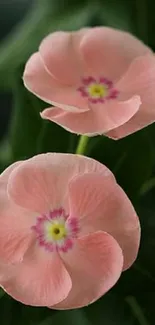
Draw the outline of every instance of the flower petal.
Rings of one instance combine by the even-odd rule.
[[[86,236],[77,240],[72,250],[71,250],[66,254],[62,254],[63,259],[66,267],[71,277],[72,281],[72,288],[69,294],[66,299],[53,307],[53,308],[58,309],[69,309],[82,307],[87,305],[97,300],[109,290],[117,281],[120,276],[122,270],[123,260],[122,252],[119,246],[113,237],[103,232],[99,232]]]
[[[82,53],[86,63],[86,66],[89,67],[90,71],[97,76],[98,75],[102,75],[105,77],[109,78],[113,81],[117,80],[125,73],[134,58],[135,59],[137,56],[144,55],[147,53],[153,53],[150,49],[135,37],[128,33],[119,30],[106,27],[99,27],[88,30],[82,40],[80,46],[81,53]]]
[[[91,108],[90,111],[78,114],[70,113],[63,112],[62,110],[50,108],[45,110],[41,113],[41,117],[52,121],[63,127],[68,130],[74,133],[92,135],[103,134],[123,124],[129,120],[138,110],[140,106],[141,101],[139,96],[134,96],[128,100],[124,101],[116,101],[110,102],[103,104],[91,104]]]
[[[7,187],[8,179],[13,170],[15,170],[20,164],[20,162],[17,162],[5,170],[0,176],[0,212],[1,210],[0,219],[0,257],[1,261],[9,263],[13,263],[17,262],[22,261],[24,255],[32,241],[31,223],[34,221],[33,216],[24,209],[21,208],[12,202],[9,198],[7,194]]]
[[[47,306],[55,304],[61,301],[66,298],[72,286],[71,279],[60,258],[57,254],[48,254],[45,252],[38,252],[39,247],[32,251],[25,257],[23,262],[17,265],[9,266],[0,266],[0,283],[4,290],[15,299],[27,305],[36,306]]]
[[[14,201],[18,205],[30,210],[40,213],[46,213],[54,209],[59,208],[63,205],[63,201],[67,191],[69,181],[80,172],[83,173],[91,171],[100,170],[104,173],[112,175],[112,174],[106,167],[94,160],[84,157],[76,155],[68,154],[58,154],[51,153],[47,154],[42,154],[34,157],[20,164],[20,166],[13,171],[9,179],[8,186],[8,192],[10,196]]]
[[[79,236],[81,236],[100,230],[106,231],[114,237],[122,249],[124,257],[124,269],[127,269],[134,261],[136,259],[139,246],[140,236],[140,225],[135,211],[130,201],[124,192],[115,181],[113,178],[105,177],[99,173],[87,173],[89,174],[82,175],[75,178],[70,182],[70,189],[69,193],[70,201],[70,215],[79,218],[80,226],[79,224],[81,230]]]
[[[129,69],[122,79],[118,82],[117,87],[124,93],[129,96],[136,94],[140,96],[142,103],[138,112],[128,121],[123,125],[109,132],[107,135],[115,139],[123,138],[123,137],[135,132],[154,122],[155,120],[155,61],[155,55],[147,55],[134,60]]]
[[[41,44],[39,49],[40,53],[45,65],[50,73],[58,80],[68,85],[72,85],[80,81],[80,77],[82,74],[82,68],[80,63],[80,59],[78,54],[75,50],[73,37],[75,36],[71,33],[59,31],[51,34],[44,38]]]
[[[53,105],[57,105],[58,107],[62,108],[67,111],[75,112],[88,110],[87,100],[81,96],[75,87],[67,86],[63,85],[59,82],[51,75],[46,70],[40,55],[39,52],[32,54],[26,65],[23,77],[25,87],[37,96],[46,102]]]

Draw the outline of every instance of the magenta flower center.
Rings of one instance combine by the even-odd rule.
[[[55,251],[59,251],[66,252],[73,247],[74,241],[77,236],[78,230],[78,222],[76,218],[69,218],[66,214],[64,209],[60,208],[49,212],[48,214],[41,216],[38,217],[36,223],[32,228],[35,231],[38,243],[47,250],[51,252]]]
[[[98,80],[93,77],[89,76],[90,77],[84,78],[82,80],[82,86],[81,86],[76,90],[80,91],[80,92],[83,97],[87,97],[90,102],[95,103],[103,103],[107,100],[118,98],[117,97],[119,93],[118,90],[114,88],[113,84],[114,83],[106,78],[102,77],[101,76]]]

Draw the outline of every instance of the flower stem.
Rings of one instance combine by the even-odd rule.
[[[133,313],[137,319],[140,325],[150,325],[144,315],[142,310],[137,301],[135,297],[131,296],[127,296],[125,300],[126,300],[126,301],[129,305],[133,312]]]
[[[85,153],[86,149],[89,139],[90,138],[84,135],[81,135],[79,141],[76,151],[76,155],[77,154],[83,155]]]

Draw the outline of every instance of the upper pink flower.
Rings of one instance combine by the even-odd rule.
[[[44,39],[41,44],[38,52],[32,55],[26,65],[24,75],[24,81],[25,85],[29,90],[48,103],[55,106],[44,110],[41,115],[44,119],[48,119],[57,123],[73,133],[92,135],[99,134],[106,134],[110,137],[115,138],[121,138],[140,129],[149,124],[155,121],[155,58],[153,52],[140,41],[128,33],[105,27],[95,27],[82,29],[76,32],[56,32],[51,34]]]
[[[50,153],[40,155],[23,162],[16,163],[9,167],[0,177],[0,284],[12,297],[28,305],[41,306],[46,306],[58,309],[78,308],[93,302],[110,289],[117,281],[122,271],[130,267],[136,257],[139,245],[140,229],[138,218],[131,203],[116,181],[113,175],[105,166],[94,160],[86,157],[68,154],[56,154]]]

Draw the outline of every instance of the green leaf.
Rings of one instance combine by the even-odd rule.
[[[14,304],[12,299],[5,294],[3,297],[4,298],[0,300],[0,324],[3,325],[12,325],[12,318],[13,308],[13,304]]]
[[[112,291],[111,292],[102,297],[102,298],[93,304],[88,307],[84,309],[88,318],[92,325],[101,325],[105,324],[110,325],[136,325],[135,320],[135,318],[125,300],[117,295],[113,294]]]
[[[155,312],[154,308],[155,296],[155,292],[153,289],[148,292],[144,292],[142,295],[140,294],[136,297],[138,302],[142,309],[145,316],[148,321],[148,325],[153,325],[155,322]]]
[[[101,5],[100,16],[102,19],[105,25],[116,28],[121,29],[132,32],[136,31],[135,30],[135,26],[136,22],[133,16],[133,4],[131,0],[121,1],[123,0],[112,1],[114,0],[103,0],[105,1],[101,1]]]
[[[10,143],[12,151],[12,161],[17,160],[24,159],[28,158],[32,156],[36,153],[37,145],[37,140],[40,133],[43,122],[39,114],[39,109],[42,104],[39,100],[29,93],[24,87],[22,83],[17,81],[17,83],[14,88],[13,97],[14,95],[14,100],[13,115],[10,128]]]
[[[6,39],[2,43],[0,47],[0,84],[3,88],[4,85],[9,86],[14,82],[14,78],[15,70],[22,64],[24,64],[32,53],[38,50],[38,47],[42,39],[48,34],[57,30],[74,30],[87,25],[93,16],[96,15],[96,7],[91,3],[83,5],[76,7],[72,7],[68,10],[60,8],[53,6],[46,0],[42,2],[36,2],[33,9],[27,16],[23,22],[13,31],[11,35]]]
[[[155,159],[154,154],[154,149],[151,138],[149,128],[140,131],[121,140],[116,141],[109,139],[105,137],[99,137],[90,141],[88,148],[87,154],[95,158],[103,163],[109,167],[114,173],[118,182],[124,189],[129,196],[133,199],[137,199],[140,192],[141,186],[148,180],[152,173]]]
[[[5,294],[4,290],[0,288],[0,300]]]
[[[64,311],[60,311],[56,313],[53,317],[50,317],[44,320],[43,322],[39,323],[39,325],[56,325],[54,324],[61,325],[67,324],[70,325],[91,325],[92,323],[88,321],[85,311],[81,309],[81,310]]]
[[[154,256],[155,246],[155,220],[154,216],[155,206],[154,195],[155,197],[155,191],[151,191],[153,192],[144,197],[140,197],[139,200],[135,206],[137,212],[140,220],[142,236],[141,237],[141,242],[137,260],[136,261],[131,268],[122,274],[120,279],[116,285],[114,290],[118,294],[124,296],[128,295],[132,295],[136,296],[139,295],[143,295],[144,293],[155,292],[155,260]]]
[[[45,152],[43,153],[50,152],[67,152],[74,153],[78,139],[78,137],[68,132],[64,129],[58,125],[54,123],[49,121],[43,120],[43,125],[39,136],[37,142],[37,151],[38,153]]]
[[[148,196],[144,197],[142,197],[137,207],[138,215],[139,215],[142,229],[142,234],[141,245],[140,249],[139,256],[137,263],[139,267],[139,272],[143,272],[147,273],[150,278],[150,279],[154,280],[154,292],[155,290],[155,260],[154,256],[155,246],[155,213],[154,215],[155,207],[155,203],[154,199],[155,191],[152,191]]]
[[[57,311],[44,307],[33,307],[27,306],[15,300],[6,294],[5,293],[4,297],[0,301],[0,324],[3,325],[38,325],[43,321],[50,317],[54,316]]]
[[[16,83],[13,94],[14,98],[13,117],[11,121],[10,132],[9,151],[9,155],[12,155],[10,163],[15,160],[26,159],[31,157],[36,154],[50,152],[67,152],[74,153],[77,144],[78,138],[77,136],[72,134],[56,124],[42,119],[39,113],[43,108],[47,107],[47,104],[38,99],[24,88],[24,86],[21,81]]]

